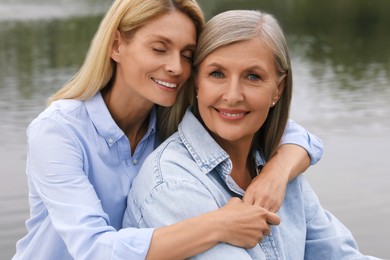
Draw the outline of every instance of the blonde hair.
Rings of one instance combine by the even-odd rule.
[[[116,64],[110,57],[110,52],[116,31],[119,30],[123,36],[129,39],[133,36],[138,29],[153,19],[174,10],[178,10],[188,16],[193,22],[196,28],[197,36],[201,32],[204,22],[203,14],[198,4],[195,0],[115,0],[103,19],[92,41],[85,60],[77,74],[49,99],[49,104],[55,100],[64,99],[72,99],[85,100],[93,96],[99,91],[109,85],[110,81],[114,80]],[[161,128],[161,135],[165,137],[171,134],[177,127],[179,121],[184,113],[185,108],[188,104],[185,93],[179,93],[177,100],[178,104],[171,108],[160,108],[158,109],[161,120],[159,120],[158,128]]]
[[[265,122],[256,135],[252,148],[262,151],[266,159],[270,158],[279,144],[287,122],[292,93],[292,81],[291,64],[286,40],[282,30],[277,21],[272,15],[260,11],[250,10],[232,10],[218,14],[208,21],[199,37],[197,48],[194,55],[194,64],[195,72],[202,61],[212,52],[221,47],[234,43],[258,38],[262,40],[273,53],[277,72],[279,79],[284,81],[284,89],[280,98],[276,105],[271,109]],[[193,99],[194,109],[195,113],[197,113],[196,99]],[[192,92],[196,91],[193,85]]]

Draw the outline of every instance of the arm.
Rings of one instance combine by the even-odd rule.
[[[185,212],[190,212],[195,207],[200,206],[195,204],[202,203],[202,200],[194,201],[187,201],[185,208],[181,207],[169,212],[175,215],[164,219],[166,224],[173,219],[178,223],[155,229],[154,233],[147,257],[147,259],[182,259],[194,256],[195,259],[226,259],[230,257],[234,259],[252,259],[248,253],[244,248],[252,248],[262,239],[263,233],[269,234],[269,227],[266,222],[258,221],[258,225],[262,231],[258,231],[259,228],[254,226],[249,228],[247,224],[253,222],[253,217],[261,220],[266,217],[262,214],[255,213],[255,210],[248,210],[240,199],[236,198],[229,201],[228,205],[220,210],[216,210],[194,217],[201,212],[184,216],[179,216]],[[146,215],[148,222],[158,221],[159,216],[155,214]],[[244,242],[249,237],[257,237],[249,243]],[[230,223],[232,219],[236,219],[241,222],[235,222],[233,227]],[[240,246],[240,248],[227,243],[230,241]],[[244,213],[248,216],[247,221],[243,219]],[[155,202],[161,205],[165,205],[163,201]],[[161,193],[157,196],[161,199]],[[153,209],[154,205],[148,205]],[[241,230],[235,233],[234,230]],[[229,235],[234,233],[234,237]],[[174,193],[172,197],[176,197]],[[157,212],[160,212],[160,207]],[[229,217],[232,217],[228,222]]]
[[[62,242],[57,244],[58,239],[64,242],[67,250],[75,259],[109,259],[113,258],[120,259],[144,259],[148,250],[153,231],[152,229],[139,230],[135,229],[125,229],[118,232],[111,226],[109,216],[104,212],[100,200],[88,178],[84,168],[85,163],[82,150],[74,135],[65,127],[51,120],[47,119],[31,125],[28,131],[28,162],[27,171],[32,189],[35,193],[31,197],[33,213],[44,214],[42,228],[56,239],[49,239],[42,247],[55,252],[61,255],[63,248]],[[125,252],[125,258],[118,257]],[[26,225],[34,224],[30,221]],[[29,228],[36,228],[35,225]]]
[[[264,207],[275,213],[280,207],[284,199],[287,183],[306,170],[311,164],[315,164],[322,157],[323,146],[321,140],[317,137],[308,132],[302,127],[289,119],[281,144],[271,159],[266,163],[261,172],[252,182],[252,183],[247,189],[243,200],[247,203]]]
[[[302,178],[301,184],[304,201],[304,213],[306,217],[306,232],[305,255],[305,259],[379,259],[374,257],[364,256],[359,252],[357,244],[351,232],[333,215],[322,207],[317,196],[310,186],[308,182]]]
[[[174,181],[161,184],[146,194],[146,199],[142,194],[145,190],[145,183],[152,182],[150,171],[142,169],[134,182],[128,198],[128,207],[125,213],[124,226],[133,226],[141,228],[150,227],[157,227],[147,256],[148,259],[161,258],[162,255],[167,259],[183,259],[200,253],[212,247],[207,254],[224,254],[228,252],[240,258],[249,258],[245,249],[226,244],[222,245],[217,243],[228,243],[244,247],[250,248],[256,245],[263,235],[269,233],[269,223],[278,224],[280,219],[275,215],[261,208],[245,204],[239,198],[233,198],[224,206],[220,209],[211,193],[204,187],[200,181]],[[218,249],[222,247],[228,247],[228,251]],[[152,165],[147,163],[142,166]],[[190,175],[186,171],[184,175]]]

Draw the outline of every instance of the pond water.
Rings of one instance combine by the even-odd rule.
[[[390,258],[389,240],[390,232],[390,172],[388,164],[390,141],[390,33],[390,17],[387,13],[390,8],[390,2],[385,0],[361,1],[356,0],[332,1],[287,0],[283,1],[235,1],[231,0],[211,1],[200,1],[207,18],[225,9],[263,9],[275,14],[281,23],[287,36],[291,52],[294,77],[294,93],[291,118],[322,138],[325,145],[325,152],[321,161],[304,173],[318,194],[323,205],[344,222],[354,235],[362,252],[382,258]],[[82,62],[90,40],[99,23],[101,15],[111,2],[107,0],[66,1],[32,0],[0,0],[0,134],[0,160],[2,167],[0,171],[0,259],[10,259],[15,251],[15,242],[26,233],[24,223],[29,213],[27,197],[28,193],[25,171],[26,141],[25,130],[30,121],[44,109],[47,98],[73,75]]]

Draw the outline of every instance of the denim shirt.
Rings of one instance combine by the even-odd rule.
[[[132,226],[142,228],[160,227],[181,221],[222,207],[234,196],[242,197],[245,193],[234,181],[229,174],[232,169],[232,164],[227,153],[218,145],[202,125],[188,109],[179,127],[179,131],[169,138],[148,157],[134,181],[128,197],[128,205],[124,218],[124,226]],[[349,230],[331,214],[322,208],[316,195],[301,175],[288,184],[285,199],[278,213],[282,221],[280,225],[272,227],[271,235],[267,236],[252,249],[245,249],[222,243],[192,258],[195,259],[336,259],[363,259]],[[314,136],[310,137],[309,147],[311,151],[321,147],[321,143]],[[263,165],[266,161],[256,152],[255,159],[258,166]]]

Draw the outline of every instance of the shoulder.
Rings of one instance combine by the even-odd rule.
[[[33,127],[38,124],[39,124],[43,121],[48,121],[52,120],[58,122],[62,122],[71,121],[75,119],[74,113],[79,114],[83,109],[83,101],[75,100],[59,100],[53,102],[30,123],[29,128]]]
[[[192,171],[197,168],[196,163],[176,132],[175,134],[166,140],[160,145],[147,157],[140,170],[137,179],[147,179],[156,185],[172,180],[188,179],[188,171]]]
[[[182,142],[177,134],[175,134],[167,139],[148,156],[141,167],[137,175],[133,181],[132,187],[130,193],[133,198],[140,202],[142,201],[157,188],[165,185],[168,183],[174,183],[178,184],[183,183],[199,183],[198,178],[201,173],[199,168]]]
[[[84,124],[88,124],[88,116],[82,101],[76,100],[59,100],[52,103],[29,124],[27,131],[28,138],[31,140],[36,138],[41,140],[47,138],[49,133],[52,137],[53,135],[62,136],[65,138],[74,138],[77,134],[77,132],[81,132],[85,130]]]

